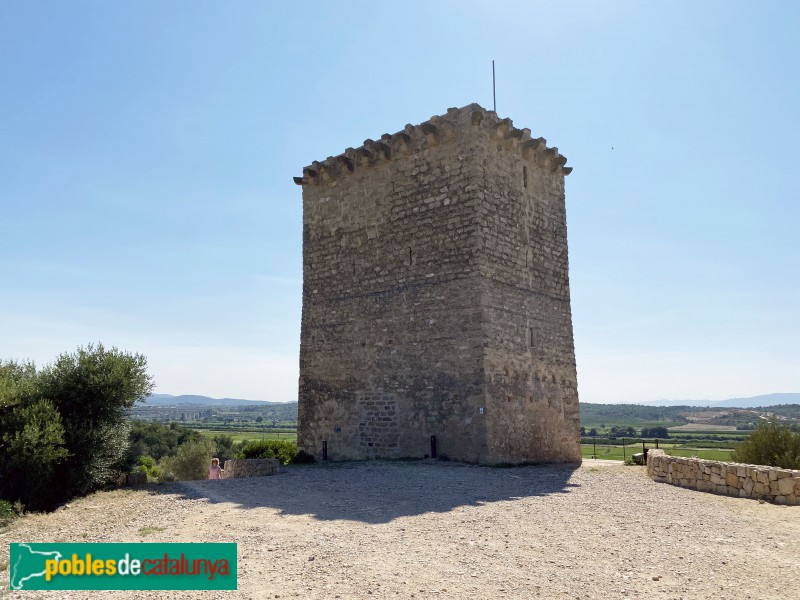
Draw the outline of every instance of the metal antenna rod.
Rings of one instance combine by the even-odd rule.
[[[493,84],[493,109],[495,113],[496,111],[496,101],[495,80],[495,62],[493,59],[492,62]]]

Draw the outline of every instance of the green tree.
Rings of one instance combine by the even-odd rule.
[[[139,458],[137,470],[138,471],[147,475],[149,479],[161,479],[163,475],[162,469],[157,465],[155,459],[149,456],[140,456]]]
[[[800,431],[786,424],[781,423],[775,419],[759,424],[748,437],[732,454],[732,459],[737,462],[744,463],[779,467],[787,469],[800,469]]]
[[[51,494],[50,485],[54,474],[70,455],[65,442],[64,429],[61,418],[53,403],[41,397],[38,387],[38,375],[33,363],[0,362],[0,497],[23,504],[32,509],[47,508]]]
[[[90,345],[71,354],[65,353],[59,356],[54,364],[43,369],[39,377],[42,396],[52,400],[61,416],[65,431],[65,440],[72,459],[55,474],[54,483],[66,496],[86,494],[111,481],[119,470],[123,469],[129,442],[130,427],[126,417],[126,410],[132,408],[137,401],[143,401],[153,390],[152,378],[146,373],[146,358],[139,354],[132,354],[113,348],[106,350],[102,344]]]
[[[52,482],[70,454],[65,444],[65,432],[58,412],[49,400],[36,400],[31,402],[21,402],[9,411],[2,420],[2,436],[0,436],[0,496],[10,500],[22,502],[26,507],[36,510],[48,508],[52,494]]]
[[[197,441],[189,441],[179,447],[175,455],[162,458],[161,467],[165,474],[177,480],[189,480],[206,479],[213,453],[215,449],[214,444],[209,440],[204,438]]]
[[[13,361],[0,361],[0,409],[9,408],[22,402],[25,398],[29,398],[36,395],[36,380],[37,376],[34,364],[30,362],[20,363]]]
[[[38,371],[32,363],[0,362],[0,496],[8,500],[20,501],[32,508],[47,509],[73,496],[87,493],[114,479],[118,471],[123,468],[129,443],[125,411],[152,391],[152,380],[146,373],[146,360],[142,356],[91,345],[72,354],[62,354],[54,364]]]
[[[157,461],[165,456],[174,455],[180,445],[188,441],[201,439],[202,435],[198,432],[184,427],[176,423],[172,423],[168,425],[154,421],[132,421],[130,435],[131,446],[129,452],[128,466],[132,467],[136,465],[140,456],[151,456]]]
[[[213,441],[215,445],[214,456],[220,459],[220,462],[223,466],[225,461],[234,457],[236,453],[232,436],[223,434],[223,435],[214,436]]]
[[[625,436],[632,437],[636,435],[636,432],[634,428],[629,426],[612,426],[610,430],[610,434],[615,437],[623,437]]]
[[[651,438],[655,438],[664,439],[669,437],[669,433],[667,428],[662,426],[653,426],[655,427],[643,428],[641,433],[642,437]]]

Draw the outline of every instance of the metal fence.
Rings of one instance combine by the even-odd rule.
[[[636,453],[642,453],[646,454],[650,448],[659,448],[659,439],[615,437],[583,436],[581,442],[583,451],[584,459],[595,459],[626,460]]]

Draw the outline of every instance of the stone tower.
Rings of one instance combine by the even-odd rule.
[[[432,435],[439,456],[476,463],[580,462],[578,398],[569,291],[564,178],[571,170],[557,150],[474,103],[376,140],[309,166],[294,181],[303,187],[303,300],[300,357],[298,447],[321,460],[324,448],[329,460],[423,457],[433,453]]]

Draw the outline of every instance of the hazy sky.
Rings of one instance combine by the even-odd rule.
[[[94,341],[147,355],[159,392],[287,401],[296,400],[301,296],[301,189],[291,181],[308,163],[475,101],[491,109],[491,59],[497,60],[497,112],[558,147],[574,168],[566,183],[573,313],[580,399],[592,402],[705,399],[800,391],[800,115],[800,3],[788,2],[444,2],[121,2],[5,2],[0,13],[0,358],[49,363],[60,353]]]

